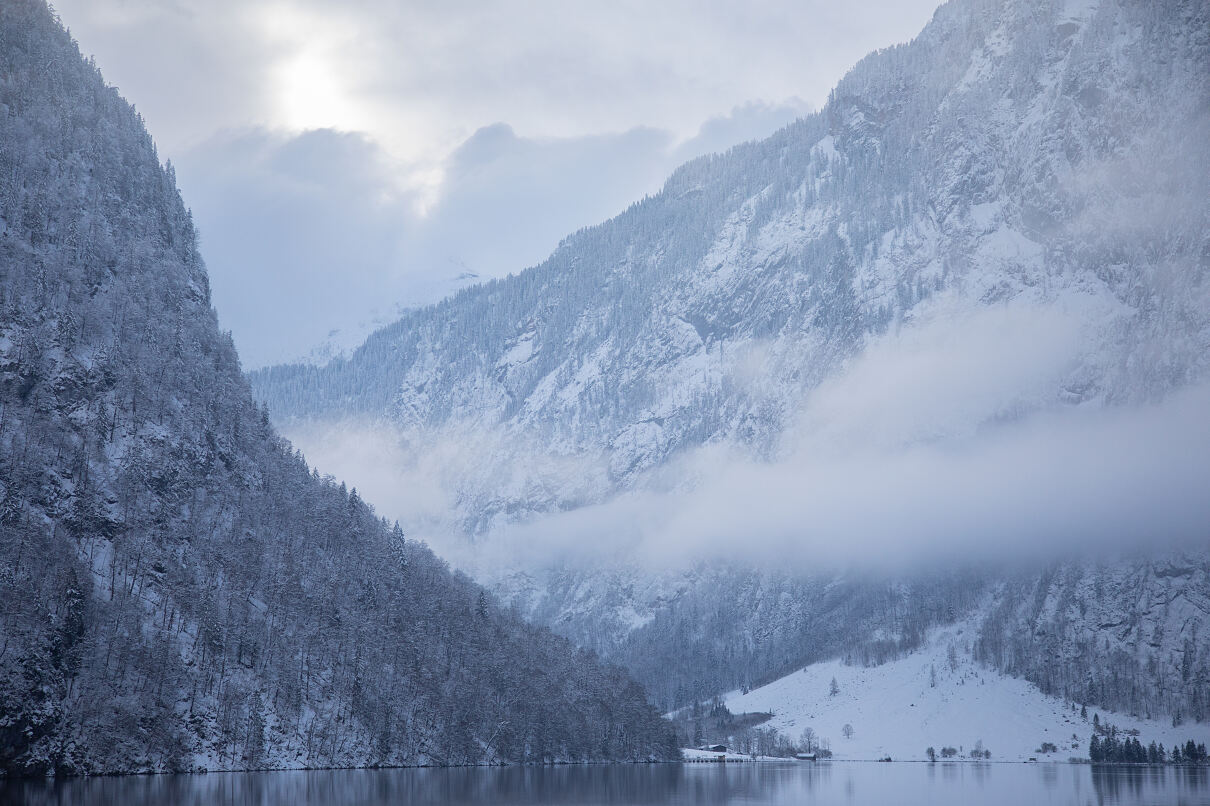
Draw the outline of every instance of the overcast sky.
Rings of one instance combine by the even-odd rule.
[[[55,6],[85,52],[143,114],[161,152],[175,163],[186,202],[194,210],[222,324],[233,331],[246,368],[304,355],[336,328],[348,339],[403,305],[429,301],[459,285],[458,275],[500,276],[539,262],[569,231],[607,218],[660,185],[669,171],[688,158],[768,134],[825,101],[830,88],[865,52],[914,37],[931,15],[937,0],[754,0],[724,3],[705,0],[614,0],[592,4],[565,0],[419,2],[415,0],[57,0]]]

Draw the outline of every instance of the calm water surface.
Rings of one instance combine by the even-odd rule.
[[[751,806],[801,804],[969,806],[973,804],[1167,804],[1210,805],[1210,771],[1205,768],[1130,767],[1044,764],[831,763],[650,765],[240,773],[83,779],[58,782],[33,781],[0,783],[0,800],[6,803],[138,806],[155,804],[257,806],[383,806],[388,803],[445,806],[468,804],[624,804],[628,805],[687,804]]]

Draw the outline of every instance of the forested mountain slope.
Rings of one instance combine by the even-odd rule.
[[[219,331],[191,219],[138,114],[101,77],[41,0],[8,0],[0,5],[0,603],[0,769],[7,773],[80,772],[666,757],[674,750],[667,728],[632,680],[542,629],[525,624],[415,541],[406,539],[342,484],[317,476],[276,432],[252,397],[229,336]]]
[[[1113,562],[1073,562],[1051,568],[1039,575],[1014,575],[1007,580],[995,601],[995,608],[982,623],[973,655],[993,667],[1034,681],[1044,692],[1148,718],[1171,717],[1175,725],[1186,719],[1210,722],[1210,643],[1205,635],[1210,623],[1210,553],[1204,552]]]

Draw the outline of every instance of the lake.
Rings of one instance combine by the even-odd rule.
[[[482,804],[633,804],[773,805],[810,803],[855,806],[879,804],[947,806],[1045,804],[1210,804],[1210,768],[1047,764],[790,762],[784,763],[617,765],[485,768],[314,771],[113,777],[54,781],[0,782],[0,803],[145,806],[154,804],[256,806],[384,806],[388,804],[431,804],[435,806]]]

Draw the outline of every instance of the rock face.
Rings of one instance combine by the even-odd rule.
[[[500,524],[609,499],[620,491],[649,489],[680,453],[705,446],[728,444],[762,460],[779,455],[804,399],[885,335],[939,318],[953,321],[1009,306],[1061,313],[1078,324],[1078,346],[1040,382],[1007,387],[967,423],[940,422],[903,439],[931,440],[1040,412],[1142,404],[1205,380],[1210,353],[1210,80],[1210,9],[1195,1],[956,0],[945,4],[914,42],[871,54],[837,85],[825,108],[770,137],[683,165],[659,192],[604,224],[570,235],[546,262],[512,277],[467,290],[379,331],[349,358],[318,367],[280,366],[252,374],[253,390],[287,430],[365,419],[391,422],[406,447],[487,432],[497,436],[467,469],[449,471],[458,529],[486,541]],[[774,674],[791,664],[873,641],[904,642],[990,589],[1005,597],[1002,616],[988,626],[983,658],[1069,695],[1134,709],[1153,707],[1208,716],[1193,687],[1168,685],[1159,699],[1138,692],[1172,678],[1175,663],[1206,669],[1206,613],[1166,626],[1164,658],[1087,640],[1099,625],[1140,619],[1141,599],[1114,595],[1096,623],[1028,611],[1026,592],[1084,573],[1075,564],[1023,583],[982,571],[942,585],[938,603],[916,597],[917,579],[891,584],[913,620],[878,615],[879,583],[832,586],[833,581],[707,567],[658,577],[625,567],[604,575],[560,567],[527,568],[493,582],[537,619],[623,660],[670,705]],[[1203,601],[1207,582],[1201,573],[1174,578],[1168,596]],[[1123,559],[1119,574],[1133,580],[1169,559]],[[1128,666],[1137,694],[1121,694],[1109,656]],[[824,591],[856,616],[836,627]],[[1009,622],[1037,626],[1030,638],[1005,639]],[[734,595],[752,606],[710,610],[709,601]],[[1062,646],[1060,656],[1044,654],[1044,633]]]
[[[14,0],[0,5],[0,602],[0,772],[18,774],[579,759],[645,759],[674,753],[668,728],[630,678],[504,610],[485,592],[384,521],[351,490],[317,474],[276,434],[243,377],[230,338],[219,330],[189,214],[138,115],[101,77],[41,0]]]
[[[996,600],[996,608],[984,622],[974,656],[995,667],[1036,682],[1043,691],[1147,717],[1171,716],[1176,726],[1186,717],[1205,722],[1210,714],[1210,651],[1205,634],[1210,613],[1210,562],[1204,552],[1193,556],[1168,555],[1160,558],[1114,564],[1072,563],[1008,582]]]

